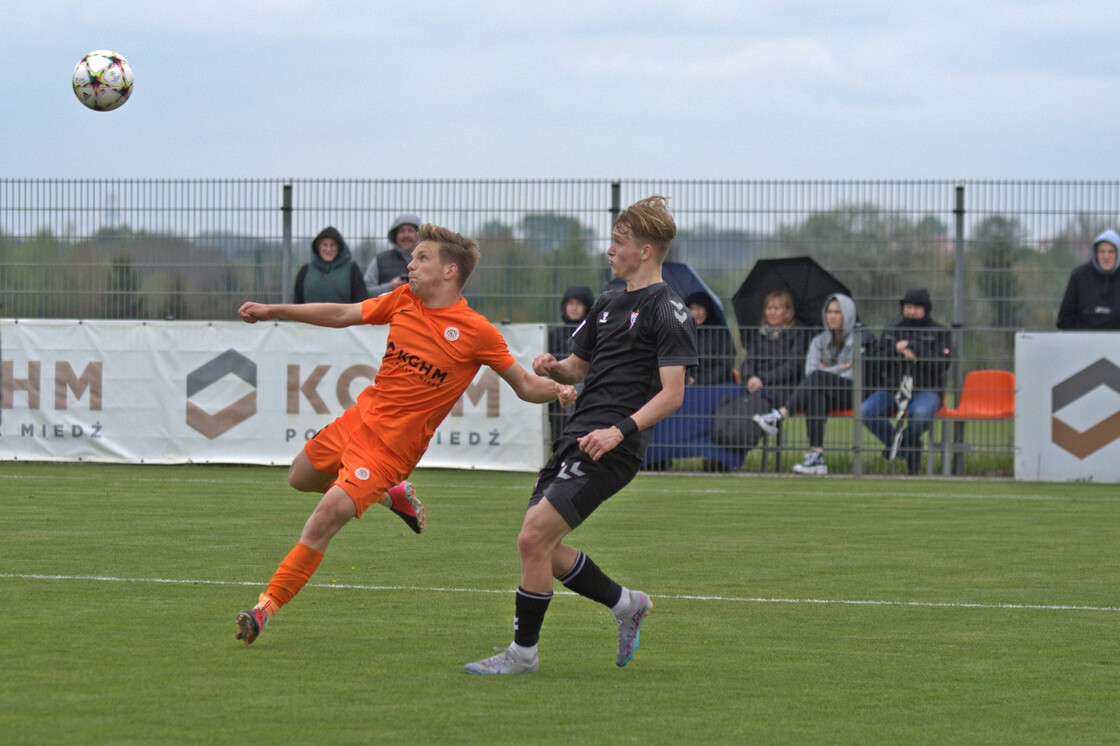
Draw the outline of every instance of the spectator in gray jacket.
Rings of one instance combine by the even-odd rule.
[[[407,265],[411,259],[411,252],[418,242],[418,232],[421,221],[417,215],[405,212],[395,219],[387,234],[390,248],[376,255],[367,268],[364,278],[369,297],[376,297],[408,283]]]

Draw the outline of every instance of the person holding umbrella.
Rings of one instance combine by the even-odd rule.
[[[828,412],[835,409],[849,409],[852,405],[852,366],[855,337],[856,309],[854,301],[848,295],[835,293],[826,300],[822,313],[825,330],[810,341],[805,363],[805,377],[783,405],[766,414],[755,415],[753,419],[763,431],[770,435],[777,435],[781,421],[797,411],[805,411],[810,447],[801,464],[794,465],[793,472],[809,475],[824,475],[828,473],[823,451],[825,425]]]

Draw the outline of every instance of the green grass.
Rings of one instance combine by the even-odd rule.
[[[540,672],[516,677],[468,677],[460,667],[509,642],[518,569],[515,540],[533,475],[427,470],[414,476],[429,511],[428,531],[419,538],[378,507],[339,534],[311,583],[248,649],[233,640],[235,613],[252,603],[297,535],[316,499],[287,488],[283,468],[54,465],[6,462],[0,468],[0,739],[4,744],[135,743],[909,743],[1120,743],[1120,495],[1109,485],[903,479],[807,479],[744,476],[642,475],[573,535],[573,541],[620,581],[653,594],[656,605],[633,663],[621,670],[613,665],[615,629],[608,611],[574,595],[557,594],[542,632]]]

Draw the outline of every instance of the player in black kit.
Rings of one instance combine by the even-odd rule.
[[[626,666],[638,646],[641,623],[653,606],[647,594],[619,586],[582,552],[564,543],[564,538],[606,500],[630,482],[637,472],[651,427],[677,409],[683,400],[687,367],[697,364],[696,325],[683,301],[662,279],[662,265],[677,228],[662,196],[653,196],[631,205],[617,218],[607,255],[613,274],[626,281],[626,287],[602,293],[572,337],[572,354],[560,362],[548,352],[534,359],[533,371],[567,385],[585,381],[573,414],[554,444],[552,456],[539,474],[518,539],[522,572],[515,598],[514,642],[492,657],[465,665],[466,672],[478,674],[511,674],[538,670],[537,643],[556,577],[567,589],[610,607],[618,625],[617,666]]]

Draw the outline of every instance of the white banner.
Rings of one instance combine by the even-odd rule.
[[[387,341],[387,327],[361,326],[335,330],[294,323],[87,321],[57,320],[0,320],[0,459],[9,460],[184,463],[189,462],[288,464],[308,438],[352,405],[360,391],[373,380]],[[437,432],[419,466],[528,471],[538,470],[546,458],[546,406],[523,402],[485,365]],[[502,325],[501,330],[513,355],[526,369],[547,344],[544,324]]]
[[[1120,332],[1021,332],[1016,335],[1015,348],[1016,392],[1015,442],[1016,446],[1015,479],[1033,481],[1081,481],[1120,482]]]

